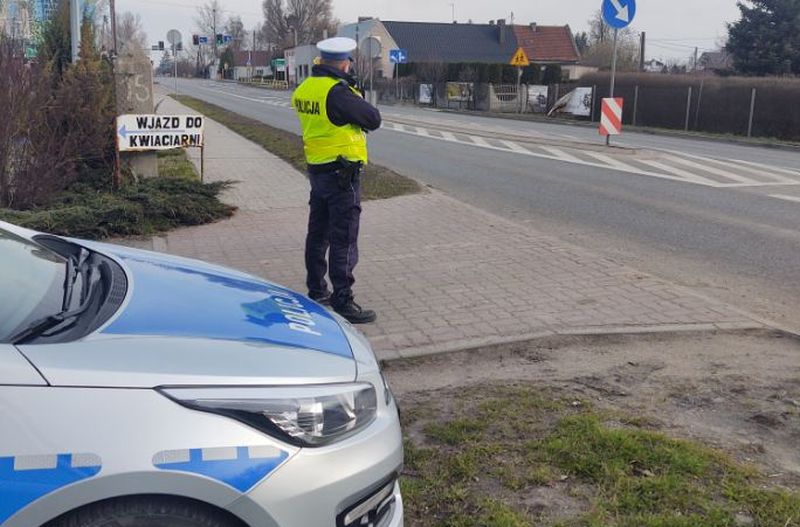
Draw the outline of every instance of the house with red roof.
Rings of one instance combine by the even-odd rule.
[[[392,66],[389,60],[389,50],[395,48],[405,49],[409,63],[471,63],[508,64],[518,48],[523,48],[532,63],[544,65],[557,64],[562,66],[562,70],[571,80],[581,70],[579,53],[570,26],[541,26],[534,23],[527,25],[512,25],[501,19],[484,24],[468,23],[445,23],[402,21],[383,21],[376,18],[362,17],[358,23],[342,25],[337,35],[350,37],[362,41],[369,36],[377,36],[382,42],[382,56],[378,60],[381,76],[391,76]]]

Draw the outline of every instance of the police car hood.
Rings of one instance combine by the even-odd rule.
[[[51,384],[63,385],[147,387],[184,384],[249,384],[268,385],[309,384],[354,381],[357,366],[348,332],[327,310],[299,294],[274,284],[234,270],[197,261],[98,243],[80,242],[88,247],[116,259],[125,269],[129,282],[128,293],[119,311],[103,328],[79,341],[63,344],[22,346],[21,350],[37,367]]]

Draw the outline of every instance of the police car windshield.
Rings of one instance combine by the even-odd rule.
[[[66,264],[64,259],[48,249],[0,228],[0,342],[6,342],[19,330],[31,322],[61,311],[66,270]]]

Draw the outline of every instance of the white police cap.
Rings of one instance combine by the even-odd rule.
[[[332,60],[347,60],[351,58],[351,54],[357,47],[356,41],[350,38],[342,37],[334,37],[319,42],[317,45],[323,59]]]

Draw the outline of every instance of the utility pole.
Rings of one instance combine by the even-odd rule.
[[[70,28],[71,44],[72,62],[76,63],[79,58],[81,35],[81,27],[82,17],[81,0],[70,0]]]
[[[216,26],[216,8],[213,8],[212,13],[212,29],[213,33],[212,38],[214,43],[213,46],[214,58],[218,57],[217,56],[217,42],[216,37],[217,33]]]
[[[698,54],[699,50],[698,47],[695,47],[694,56],[693,72],[695,72],[697,71],[698,61]]]
[[[640,71],[645,71],[646,51],[646,32],[643,31],[641,34],[640,53]]]
[[[115,0],[110,0],[109,3],[111,21],[112,45],[112,50],[115,58],[118,54],[117,29],[117,24],[115,6]]]
[[[617,63],[618,41],[618,30],[616,27],[614,30],[613,51],[611,79],[610,92],[609,98],[614,98],[615,93],[616,71]],[[610,135],[606,135],[606,146],[610,146]]]
[[[452,22],[456,22],[455,11],[455,3],[450,3],[452,15]]]

